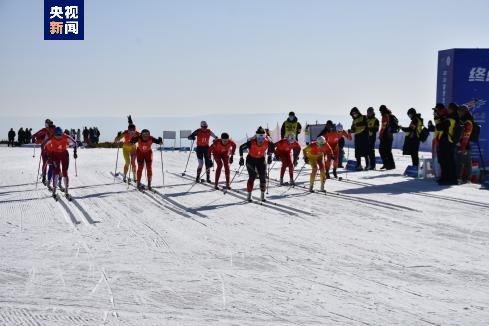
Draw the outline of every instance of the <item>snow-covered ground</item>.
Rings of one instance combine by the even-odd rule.
[[[348,182],[328,180],[326,185],[329,195],[311,194],[300,188],[287,190],[270,181],[269,199],[277,204],[264,206],[246,203],[240,198],[199,185],[192,187],[192,181],[181,176],[188,153],[164,152],[165,188],[161,188],[162,180],[159,152],[154,154],[154,184],[161,194],[143,194],[113,178],[116,150],[80,149],[76,177],[72,160],[70,168],[73,202],[53,200],[42,184],[35,188],[38,158],[32,158],[32,149],[1,147],[0,155],[0,325],[330,325],[388,325],[399,324],[488,325],[489,318],[489,192],[474,185],[441,188],[431,181],[415,180],[401,175],[409,159],[396,153],[398,170],[384,172],[374,171],[341,174]],[[246,177],[245,173],[236,177],[234,187],[244,189]],[[194,175],[195,159],[192,155],[189,174]],[[306,170],[298,179],[304,183],[308,178]],[[272,172],[272,178],[278,178],[277,163]]]

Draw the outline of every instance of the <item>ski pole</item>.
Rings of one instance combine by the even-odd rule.
[[[349,153],[350,147],[348,147],[347,152],[347,157],[346,170],[345,179],[348,180],[348,169]]]
[[[243,167],[239,167],[238,170],[237,169],[233,177],[230,182],[230,186],[231,185],[236,176],[241,173],[240,171],[241,169],[241,171],[244,170],[244,165]]]
[[[77,159],[76,158],[74,159],[75,163],[75,177],[77,177]]]
[[[127,190],[129,190],[130,179],[132,168],[132,163],[129,168],[128,174],[128,178],[126,179],[127,185]]]
[[[35,151],[36,147],[34,143],[33,148],[33,156],[32,156],[34,159],[35,155]]]
[[[117,149],[116,161],[114,175],[114,184],[116,180],[117,171],[118,161],[118,157],[120,148],[120,144],[119,142]]]
[[[285,191],[280,194],[283,195],[287,192],[293,187],[295,186],[296,181],[303,170],[305,168],[306,164],[307,163],[304,163],[300,170],[298,172],[293,181],[294,181]]]
[[[36,180],[36,191],[37,189],[38,181],[39,177],[41,162],[42,155],[40,155],[39,160],[38,166],[38,170]]]
[[[182,176],[184,176],[187,170],[187,167],[189,162],[190,156],[192,152],[194,141],[195,140],[192,140],[189,153],[185,168],[183,174],[182,172]]]

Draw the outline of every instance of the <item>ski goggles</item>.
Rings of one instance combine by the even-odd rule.
[[[256,140],[260,141],[264,141],[266,137],[266,135],[264,134],[256,134]]]

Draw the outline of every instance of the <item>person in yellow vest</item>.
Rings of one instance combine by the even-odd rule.
[[[375,170],[376,165],[375,156],[375,145],[377,136],[377,132],[379,131],[380,124],[378,120],[375,115],[374,108],[370,106],[367,110],[367,115],[368,137],[369,141],[368,154],[367,156],[368,160],[366,169],[371,170]]]
[[[292,110],[289,114],[289,115],[287,120],[283,122],[281,129],[281,139],[288,138],[289,134],[295,136],[297,140],[299,135],[302,129],[302,127],[298,120],[293,111]]]
[[[315,141],[313,141],[307,146],[303,149],[303,155],[305,163],[310,165],[312,169],[310,176],[310,182],[309,191],[314,193],[314,184],[317,172],[319,167],[320,175],[320,192],[325,192],[324,186],[326,178],[326,174],[324,162],[324,155],[327,153],[334,153],[332,149],[328,144],[323,136],[319,136]]]
[[[347,132],[350,134],[354,134],[355,156],[357,164],[356,169],[358,171],[362,171],[361,158],[364,157],[367,164],[368,160],[367,158],[368,152],[368,134],[367,117],[361,114],[358,108],[355,107],[350,110],[350,115],[352,118],[352,122],[351,129]]]
[[[419,157],[418,155],[420,143],[420,135],[423,128],[423,120],[420,114],[418,114],[414,108],[410,108],[407,112],[407,114],[411,121],[408,127],[401,127],[401,129],[405,134],[403,149],[403,155],[410,155],[412,159],[412,166],[419,166]]]
[[[441,170],[441,176],[438,180],[439,185],[453,185],[457,184],[456,168],[455,161],[455,145],[458,140],[458,119],[457,112],[458,106],[454,103],[449,103],[446,113],[440,110],[437,112],[444,114],[440,116],[440,122],[435,126],[436,130],[439,131],[438,137],[439,139],[437,151],[437,155]]]
[[[123,138],[124,142],[122,147],[123,149],[123,155],[125,162],[124,169],[123,182],[130,181],[128,182],[132,181],[126,177],[129,169],[129,165],[131,165],[134,180],[136,181],[136,151],[137,149],[136,144],[131,143],[131,140],[135,137],[139,135],[139,134],[132,120],[131,115],[128,115],[128,129],[123,132],[119,132],[117,136],[115,137],[114,142],[120,142]]]

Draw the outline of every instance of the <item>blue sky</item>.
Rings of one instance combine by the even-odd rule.
[[[347,114],[353,105],[365,111],[368,106],[378,107],[383,102],[401,115],[411,106],[428,115],[435,99],[437,51],[445,48],[489,47],[489,1],[344,1],[203,1],[139,1],[85,0],[85,41],[43,41],[43,0],[0,0],[0,116],[114,116],[132,113],[141,116],[185,116],[227,113],[276,113],[290,111],[327,114]]]

